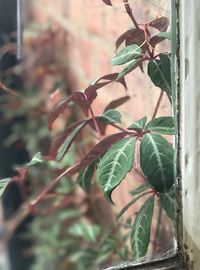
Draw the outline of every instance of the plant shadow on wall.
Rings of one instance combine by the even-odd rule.
[[[160,17],[143,24],[138,24],[134,17],[128,1],[123,0],[124,6],[128,15],[135,26],[121,35],[116,42],[117,52],[111,62],[113,66],[122,66],[121,71],[103,76],[91,84],[83,91],[76,91],[59,101],[48,114],[48,126],[50,131],[55,134],[53,127],[63,113],[65,115],[66,127],[61,134],[53,136],[49,152],[42,155],[39,151],[25,167],[17,168],[18,175],[14,178],[1,181],[1,194],[6,189],[10,181],[16,181],[23,186],[28,174],[33,179],[31,189],[35,191],[24,202],[18,214],[18,221],[22,219],[30,212],[37,217],[32,226],[32,233],[38,240],[38,245],[35,249],[36,257],[36,263],[34,269],[94,269],[130,260],[142,261],[146,256],[152,238],[152,221],[155,214],[154,204],[158,207],[159,217],[155,231],[155,237],[159,238],[159,229],[161,225],[161,216],[163,211],[174,222],[176,212],[174,164],[174,150],[172,144],[167,140],[165,135],[175,135],[174,117],[170,116],[156,117],[164,96],[172,103],[172,98],[170,68],[170,52],[158,53],[159,44],[165,40],[170,40],[170,34],[167,30],[169,26],[169,19],[165,17]],[[121,113],[116,109],[130,99],[128,94],[112,101],[103,110],[101,115],[95,115],[92,106],[93,102],[97,97],[100,89],[112,83],[121,83],[127,92],[128,86],[124,78],[137,68],[144,72],[147,65],[147,74],[155,86],[160,89],[160,95],[151,118],[144,117],[125,128],[121,124]],[[110,205],[114,204],[111,193],[125,180],[126,176],[131,170],[135,170],[141,176],[142,182],[138,188],[131,191],[133,199],[118,213],[115,221],[109,226],[102,227],[101,216],[97,218],[99,213],[91,214],[92,204],[91,197],[93,193],[97,199],[102,193]],[[123,218],[126,211],[135,204],[138,200],[142,200],[142,205],[133,218]],[[78,106],[84,116],[82,120],[75,121],[75,117],[71,117]],[[90,133],[99,142],[92,146],[83,138]],[[114,127],[117,132],[106,136],[106,129],[108,125]],[[156,238],[152,245],[154,250],[159,250],[158,242]],[[110,0],[102,0],[107,5],[113,6]],[[14,219],[7,224],[14,224]],[[41,181],[44,186],[41,191]],[[5,91],[9,90],[3,85]]]

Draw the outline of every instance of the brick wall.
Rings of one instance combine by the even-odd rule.
[[[41,24],[49,21],[57,27],[60,26],[67,35],[62,37],[58,46],[58,57],[62,57],[62,59],[68,67],[69,73],[69,78],[72,89],[76,90],[85,88],[89,82],[103,75],[118,70],[115,68],[111,67],[110,60],[113,56],[115,52],[114,42],[119,35],[133,26],[125,12],[120,0],[113,0],[114,8],[104,5],[101,0],[59,0],[55,1],[49,0],[33,0],[29,2],[29,8],[31,5],[32,20]],[[152,91],[152,86],[140,71],[135,71],[133,75],[127,76],[127,79],[130,84],[130,94],[133,98],[125,107],[125,112],[131,112],[131,121],[145,115],[151,115],[155,101],[159,93],[158,90]],[[168,1],[155,0],[153,1],[141,0],[139,1],[131,0],[134,12],[138,21],[142,23],[147,21],[164,12],[161,7],[168,8],[165,3],[169,5]],[[123,89],[116,84],[112,85],[100,91],[102,98],[101,103],[105,104],[114,97],[124,95]],[[99,113],[101,109],[98,105],[97,112]],[[163,104],[164,110],[167,104]]]
[[[61,33],[58,37],[57,44],[57,57],[63,62],[67,69],[67,76],[72,90],[84,89],[90,81],[94,80],[101,76],[119,70],[112,67],[109,60],[114,56],[115,50],[115,41],[120,34],[132,27],[131,21],[126,14],[121,0],[113,0],[114,7],[107,6],[100,0],[30,0],[26,2],[26,14],[29,22],[35,22],[41,25],[50,22],[55,29],[61,29]],[[123,112],[123,120],[128,124],[146,115],[150,117],[152,113],[159,94],[159,89],[154,89],[148,78],[138,70],[126,77],[129,85],[129,95],[133,98],[119,109]],[[170,1],[166,0],[131,0],[130,2],[138,22],[143,23],[163,14],[168,16]],[[100,113],[105,105],[111,100],[126,94],[121,86],[117,84],[113,84],[99,91],[100,99],[96,100],[94,106],[95,113]],[[121,195],[118,201],[120,205],[123,205],[129,200],[128,195],[127,181],[129,182],[129,187],[133,188],[133,176],[126,181],[122,185],[126,186],[124,189],[120,188]],[[161,108],[162,114],[169,115],[169,106],[167,98],[163,103]]]

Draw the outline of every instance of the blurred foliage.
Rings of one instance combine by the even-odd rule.
[[[34,249],[34,253],[36,257],[36,261],[33,270],[58,269],[88,270],[99,269],[99,267],[109,265],[123,261],[127,261],[129,250],[125,243],[128,236],[120,233],[117,227],[103,229],[97,224],[95,224],[88,218],[84,214],[80,209],[81,207],[74,206],[72,199],[71,205],[54,212],[54,213],[36,218],[31,227],[32,236],[36,239],[36,245]],[[56,190],[62,192],[68,193],[68,200],[71,194],[77,189],[77,185],[71,185],[65,179]]]
[[[97,269],[106,265],[118,264],[122,261],[127,261],[131,256],[127,239],[128,235],[125,228],[121,233],[123,225],[118,223],[111,228],[101,227],[95,220],[92,215],[91,205],[88,201],[86,193],[82,191],[76,179],[68,179],[63,177],[58,187],[54,189],[36,210],[34,219],[30,227],[28,237],[34,240],[34,245],[31,249],[31,254],[34,254],[35,260],[32,270],[58,269],[89,270]],[[55,42],[60,31],[47,26],[44,30],[34,24],[33,28],[26,30],[25,35],[25,54],[24,61],[9,72],[23,78],[23,84],[20,89],[14,90],[16,95],[8,94],[4,95],[4,101],[2,107],[5,113],[4,120],[9,121],[16,117],[22,121],[14,122],[12,126],[12,134],[8,137],[4,143],[9,146],[16,142],[20,141],[19,147],[25,147],[28,152],[30,157],[36,155],[35,157],[39,159],[41,154],[35,154],[40,150],[42,155],[48,155],[49,150],[51,143],[51,136],[55,136],[59,132],[63,130],[68,123],[72,122],[76,115],[67,113],[60,118],[54,125],[53,131],[50,135],[47,125],[47,113],[57,101],[70,92],[65,75],[66,70],[62,63],[60,63],[56,55]],[[78,145],[84,146],[91,142],[87,138],[75,143],[71,149],[61,162],[51,161],[45,162],[41,161],[35,166],[34,161],[29,163],[28,186],[28,191],[29,195],[34,196],[60,172],[67,167],[75,163],[77,154],[75,154]]]

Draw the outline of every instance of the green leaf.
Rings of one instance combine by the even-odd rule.
[[[118,52],[114,58],[113,58],[111,62],[113,66],[117,65],[121,65],[136,59],[140,57],[141,55],[141,49],[138,45],[134,44],[127,46]]]
[[[100,232],[100,227],[96,225],[89,224],[85,222],[80,222],[76,224],[74,224],[68,229],[68,233],[73,236],[83,238],[85,241],[95,243],[96,239]]]
[[[104,193],[106,198],[112,202],[111,196],[112,192],[121,182],[132,168],[134,159],[135,139],[136,138],[130,137],[123,139],[113,145],[108,151],[102,158],[100,161],[97,171],[97,181],[100,187]]]
[[[152,187],[150,185],[147,181],[146,183],[145,183],[141,185],[137,188],[130,192],[132,196],[134,196]]]
[[[171,40],[171,32],[161,32],[157,34],[156,37],[161,37],[166,39]]]
[[[169,55],[165,54],[160,54],[159,57],[161,59],[157,60],[151,60],[148,65],[148,74],[155,86],[159,87],[160,88],[164,91],[165,91],[171,103],[172,96],[171,85],[171,68],[170,59]]]
[[[77,266],[77,265],[80,266],[80,265],[82,266],[77,268],[81,270],[88,269],[91,267],[93,261],[96,256],[96,253],[94,249],[92,250],[84,249],[82,250],[78,249],[74,249],[75,251],[68,256],[67,261],[71,262],[72,263]]]
[[[104,112],[102,116],[100,116],[100,121],[101,121],[108,124],[111,123],[121,123],[121,115],[119,111],[112,109],[109,110],[105,112]]]
[[[68,194],[72,192],[73,192],[73,191],[75,187],[74,183],[72,183],[68,178],[67,180],[66,176],[65,176],[61,178],[59,182],[59,184],[55,190],[56,192]]]
[[[77,180],[78,183],[84,191],[88,192],[90,189],[92,183],[92,179],[94,172],[94,168],[95,168],[94,164],[92,164],[89,166],[80,173]]]
[[[71,219],[78,219],[80,216],[80,212],[76,209],[71,208],[71,209],[63,211],[64,212],[59,212],[58,218],[60,222],[61,222]]]
[[[162,193],[167,192],[171,188],[174,183],[174,150],[169,142],[161,136],[157,134],[148,133],[143,136],[140,147],[140,163],[141,167],[149,182],[157,191]]]
[[[146,125],[145,129],[148,130],[152,132],[164,134],[173,135],[175,134],[175,129],[174,118],[172,117],[159,117],[157,118],[152,120]]]
[[[101,248],[100,251],[98,255],[98,256],[95,261],[97,262],[95,263],[99,266],[100,265],[105,265],[110,257],[113,255],[114,247],[113,250],[108,250],[104,251],[103,249],[103,252]]]
[[[170,218],[173,220],[175,220],[175,215],[178,207],[175,196],[175,191],[173,188],[173,190],[167,193],[161,194],[159,194],[161,205],[163,209],[164,209],[166,213],[169,217]]]
[[[1,179],[0,182],[0,196],[1,198],[3,194],[11,179],[12,178],[4,178],[6,179]]]
[[[124,246],[126,247],[122,247],[121,250],[120,248],[118,252],[121,259],[126,260],[128,257],[128,251],[129,253],[128,247]]]
[[[131,125],[127,128],[129,129],[132,129],[137,131],[140,130],[144,130],[147,120],[147,117],[144,117],[135,122]]]
[[[131,237],[131,242],[133,253],[133,255],[136,260],[142,257],[144,257],[147,251],[150,239],[150,233],[152,220],[154,207],[154,196],[149,197],[140,209],[135,219],[132,230]]]
[[[39,153],[36,153],[30,162],[26,164],[26,167],[32,166],[38,164],[39,163],[43,163],[44,161],[43,157],[41,153],[42,152],[37,152]]]
[[[137,66],[138,62],[142,59],[140,58],[136,59],[135,59],[127,63],[124,69],[121,69],[123,70],[119,72],[117,79],[118,80],[123,77],[133,69]]]
[[[74,138],[78,133],[86,124],[86,122],[82,122],[81,124],[76,127],[66,139],[63,144],[62,144],[58,150],[58,154],[57,154],[56,158],[58,161],[62,160],[63,156],[64,158],[65,152],[66,152],[68,148],[71,144]]]

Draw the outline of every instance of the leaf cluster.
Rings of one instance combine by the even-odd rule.
[[[142,197],[147,196],[135,219],[131,225],[131,231],[130,236],[133,255],[137,260],[145,255],[150,241],[152,220],[154,212],[155,199],[158,198],[162,207],[170,218],[174,220],[176,209],[174,186],[175,182],[174,169],[174,150],[172,144],[166,139],[165,135],[175,135],[175,125],[173,116],[153,117],[149,119],[145,116],[125,128],[121,126],[122,117],[117,108],[128,101],[130,97],[127,93],[129,87],[126,82],[126,76],[138,68],[144,73],[144,68],[147,67],[147,75],[155,87],[159,88],[162,94],[166,96],[172,104],[171,75],[171,65],[170,52],[162,53],[154,53],[159,50],[158,45],[164,40],[170,39],[170,34],[167,30],[169,25],[169,19],[163,16],[141,25],[135,24],[133,28],[123,33],[116,41],[116,53],[111,61],[111,65],[122,67],[120,72],[105,75],[92,83],[82,91],[75,91],[70,95],[58,102],[48,114],[48,127],[51,132],[54,122],[68,109],[79,107],[83,114],[83,119],[68,126],[62,133],[53,138],[47,159],[61,163],[70,152],[71,147],[84,129],[87,128],[100,139],[78,162],[74,167],[69,170],[69,175],[76,177],[76,181],[85,192],[89,192],[95,180],[107,200],[113,204],[112,193],[125,179],[128,173],[135,168],[136,148],[139,148],[139,161],[141,172],[145,179],[145,183],[132,192],[133,199],[128,205],[124,207],[118,215],[118,219],[137,201]],[[69,228],[63,244],[67,250],[81,241],[94,244],[97,240],[101,242],[101,229],[96,225],[81,220]],[[69,252],[67,259],[70,264],[81,261],[83,268],[76,269],[89,269],[88,262],[94,267],[107,260],[107,256],[113,252],[113,248],[109,249],[105,244],[109,238],[100,246],[101,252],[86,245],[84,250]],[[110,102],[102,111],[101,115],[94,115],[92,108],[93,103],[101,89],[113,83],[119,83],[124,87],[126,94],[119,98]],[[43,156],[37,155],[29,162],[28,167],[44,161]],[[113,126],[119,131],[107,136],[105,128],[109,125]],[[7,179],[2,183],[1,190],[2,194],[8,183]],[[102,0],[107,5],[112,7],[112,0]],[[57,242],[52,242],[53,248],[57,249]],[[59,229],[55,226],[56,235]]]

